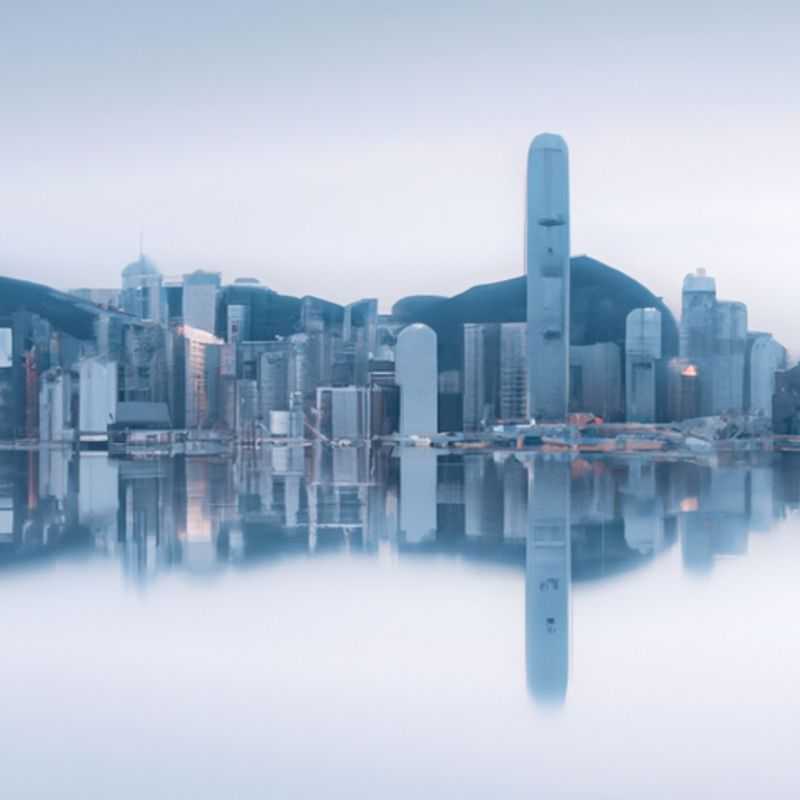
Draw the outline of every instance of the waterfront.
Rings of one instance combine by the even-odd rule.
[[[800,692],[796,687],[800,480],[800,458],[763,454],[709,461],[658,461],[646,456],[607,458],[457,455],[424,450],[315,447],[243,452],[234,461],[189,459],[122,461],[56,450],[0,454],[0,536],[4,712],[0,720],[5,794],[10,797],[405,797],[568,796],[615,797],[795,797],[800,781],[795,751]],[[544,561],[532,556],[546,542]]]

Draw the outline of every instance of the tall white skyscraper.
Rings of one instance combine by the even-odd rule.
[[[426,325],[417,323],[408,326],[401,331],[397,339],[395,363],[396,382],[400,387],[400,433],[405,436],[414,435],[430,436],[438,431],[438,391],[437,338],[435,332]]]
[[[560,136],[546,133],[537,136],[530,146],[527,165],[525,254],[527,278],[528,363],[529,414],[538,421],[564,421],[568,416],[570,333],[569,307],[570,301],[570,241],[568,151],[565,141]]]

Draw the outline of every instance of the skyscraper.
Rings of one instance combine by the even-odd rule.
[[[680,327],[680,356],[693,364],[696,370],[696,380],[699,396],[698,410],[699,415],[706,416],[712,414],[713,402],[713,382],[712,359],[714,347],[714,319],[716,304],[716,286],[714,278],[707,275],[704,269],[699,269],[694,273],[686,275],[682,289],[682,311]]]
[[[775,376],[777,371],[786,368],[786,349],[768,333],[754,333],[749,336],[749,349],[747,363],[748,378],[745,387],[748,394],[746,406],[749,413],[772,417],[772,399],[775,392]]]
[[[572,346],[569,351],[570,355],[570,382],[569,387],[570,411],[574,413],[590,413],[600,417],[607,421],[620,421],[624,415],[624,402],[622,384],[622,360],[619,346],[613,342],[599,342],[590,345]]]
[[[142,253],[137,261],[133,262],[125,267],[122,272],[122,289],[120,299],[123,309],[127,312],[146,320],[162,323],[166,322],[167,310],[166,297],[161,274],[153,262]]]
[[[221,284],[220,273],[199,270],[183,276],[183,324],[214,334],[216,327],[216,317],[217,295]]]
[[[561,137],[553,134],[540,134],[533,141],[528,153],[527,176],[527,207],[525,241],[525,254],[527,278],[528,370],[529,413],[535,419],[545,421],[564,421],[568,415],[570,334],[569,326],[570,278],[570,246],[568,156],[567,145]]]
[[[716,306],[714,320],[713,393],[712,414],[739,413],[744,412],[745,369],[747,342],[747,308],[742,302],[719,301]]]
[[[503,323],[500,327],[500,419],[506,422],[522,422],[529,419],[528,408],[527,375],[527,323]]]
[[[396,353],[396,380],[400,388],[400,432],[403,436],[436,434],[438,428],[438,383],[437,360],[437,340],[435,332],[424,324],[412,324],[402,330],[397,338]]]
[[[657,368],[662,354],[661,339],[661,314],[656,308],[639,308],[630,312],[626,319],[626,338],[625,342],[626,360],[626,421],[651,423],[657,420]]]
[[[479,431],[496,422],[509,423],[527,422],[527,344],[526,323],[517,323],[468,323],[464,324],[463,413],[463,427],[466,432]]]

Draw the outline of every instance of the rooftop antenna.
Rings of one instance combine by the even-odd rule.
[[[139,260],[143,260],[143,232],[140,228],[139,237]]]

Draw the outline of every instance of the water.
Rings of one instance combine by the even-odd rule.
[[[746,461],[658,462],[648,458],[575,459],[443,454],[420,450],[276,448],[230,462],[198,459],[125,462],[55,451],[0,454],[0,772],[3,798],[192,798],[797,797],[800,787],[797,665],[799,660],[800,458],[761,455]]]

